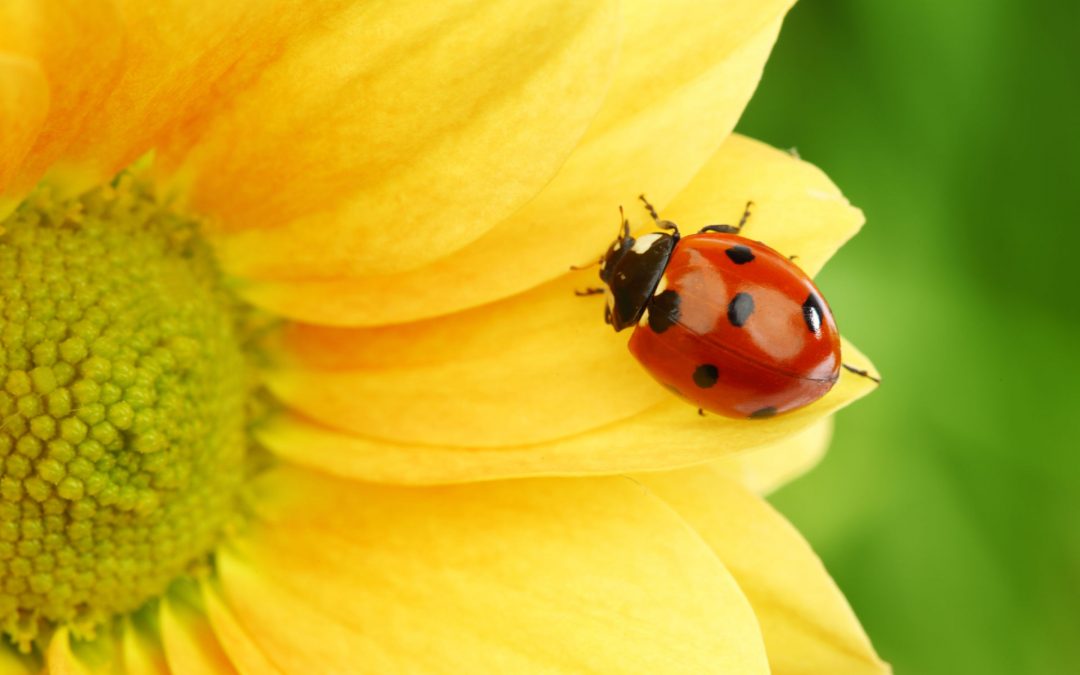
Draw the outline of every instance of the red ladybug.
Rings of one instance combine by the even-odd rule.
[[[634,327],[628,349],[656,380],[703,410],[734,418],[765,418],[804,406],[824,396],[837,381],[841,366],[869,378],[866,372],[841,363],[840,338],[830,309],[809,277],[786,257],[764,244],[738,236],[749,214],[750,203],[738,226],[712,225],[682,239],[676,224],[660,219],[643,195],[641,199],[662,231],[631,238],[628,223],[623,217],[619,235],[600,261],[600,278],[607,289],[589,289],[585,294],[606,293],[605,320],[617,331]]]

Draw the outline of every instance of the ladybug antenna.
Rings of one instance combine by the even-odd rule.
[[[624,242],[630,238],[630,232],[629,223],[626,218],[622,205],[619,206],[620,220],[620,224],[616,242]],[[586,269],[598,264],[602,264],[605,256],[601,255],[599,258],[585,265],[580,266],[571,264],[570,271],[578,271]]]
[[[617,241],[621,242],[629,238],[629,224],[625,216],[622,205],[619,206],[620,218],[620,227],[617,236]],[[587,264],[579,266],[574,264],[570,266],[570,271],[579,271],[584,270],[596,265],[603,263],[604,259],[604,255],[601,256]]]

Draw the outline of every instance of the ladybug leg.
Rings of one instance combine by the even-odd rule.
[[[722,224],[718,225],[709,225],[704,227],[699,230],[699,233],[712,232],[735,234],[738,234],[739,229],[731,225]]]
[[[679,228],[674,222],[660,219],[656,210],[647,199],[643,193],[638,197],[643,203],[645,207],[654,221],[657,227],[674,232],[674,236],[676,240],[680,238]]]
[[[575,295],[580,297],[589,296],[600,294],[604,293],[604,288],[592,287],[582,290],[574,290]]]
[[[733,234],[739,234],[751,215],[751,210],[754,205],[752,201],[747,201],[744,211],[737,225],[733,226],[724,224],[716,225],[709,225],[702,228],[699,232],[715,232]]]
[[[855,374],[873,381],[879,385],[881,382],[881,378],[871,375],[868,371],[850,365],[845,363],[841,363],[843,368]]]
[[[706,416],[705,415],[705,413],[703,409],[702,408],[698,408],[698,415],[702,417]]]
[[[748,200],[744,208],[744,212],[741,217],[737,226],[737,230],[741,231],[741,230],[748,220],[751,214],[751,210],[754,205],[752,201]]]

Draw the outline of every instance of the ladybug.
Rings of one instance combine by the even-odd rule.
[[[788,258],[763,243],[739,236],[753,205],[749,202],[738,225],[708,225],[695,234],[682,237],[676,224],[659,218],[643,194],[639,197],[661,231],[632,238],[624,215],[618,236],[598,262],[604,288],[587,289],[580,295],[606,294],[605,321],[617,331],[634,328],[628,349],[656,380],[703,411],[736,418],[764,419],[805,406],[825,395],[837,381],[841,367],[878,381],[865,371],[842,363],[840,337],[831,310],[810,278]]]

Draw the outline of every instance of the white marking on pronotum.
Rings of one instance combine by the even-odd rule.
[[[654,292],[654,297],[659,295],[664,292],[667,286],[666,274],[661,278]]]
[[[648,323],[648,308],[645,309],[638,323],[639,326],[646,326]]]
[[[640,255],[645,253],[662,235],[659,233],[651,233],[642,236],[636,240],[631,250],[635,253]]]

